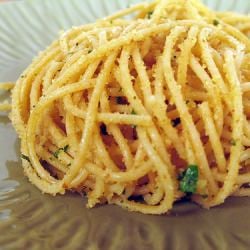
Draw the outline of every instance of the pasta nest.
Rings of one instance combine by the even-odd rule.
[[[243,98],[249,94],[249,45],[239,38],[240,34],[224,29],[222,24],[218,27],[203,20],[144,19],[130,21],[122,20],[100,21],[95,24],[75,27],[64,33],[43,52],[38,56],[20,77],[13,91],[11,119],[21,139],[21,146],[24,170],[30,181],[45,193],[54,195],[69,190],[88,194],[88,206],[92,207],[99,203],[114,203],[131,210],[154,214],[164,213],[170,209],[175,201],[186,195],[180,191],[178,178],[189,164],[196,164],[199,169],[199,178],[196,191],[191,198],[205,207],[214,206],[222,202],[246,183],[245,174],[249,168],[247,155],[250,138],[250,130],[248,119],[250,110],[248,102]]]

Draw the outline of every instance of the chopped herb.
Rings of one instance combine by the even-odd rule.
[[[135,125],[131,125],[131,126],[134,130],[137,126]]]
[[[76,45],[77,46],[80,44],[77,42]]]
[[[69,145],[67,145],[65,146],[61,148],[60,148],[53,153],[53,155],[55,158],[59,158],[58,157],[61,151],[65,152],[66,154],[69,148]]]
[[[219,22],[216,18],[215,20],[214,18],[213,23],[214,26],[218,26],[219,24]]]
[[[91,48],[89,51],[88,49],[88,54],[90,54],[93,50]]]
[[[131,113],[132,115],[136,115],[136,113],[134,109],[133,109]]]
[[[231,138],[230,143],[232,146],[236,146],[236,140],[232,139]]]
[[[147,14],[147,18],[150,19],[153,13],[153,11],[149,11]]]
[[[172,119],[171,123],[173,127],[174,127],[178,126],[181,122],[180,118],[177,118],[173,120]]]
[[[198,175],[199,177],[198,166],[196,165],[189,165],[187,169],[181,173],[179,177],[180,183],[180,190],[185,193],[190,194],[195,193],[197,189]]]
[[[67,167],[71,166],[71,163],[70,163],[66,165],[68,166]]]
[[[110,20],[110,24],[113,24],[113,20]]]
[[[66,153],[68,151],[69,147],[69,145],[66,145],[63,149],[64,152]]]
[[[23,154],[21,154],[21,158],[29,162],[30,164],[31,162],[28,156],[27,156]]]
[[[59,149],[57,150],[53,153],[53,156],[56,158],[58,158],[59,152],[60,154],[61,149]]]

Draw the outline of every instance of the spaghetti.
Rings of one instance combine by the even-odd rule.
[[[68,190],[86,194],[88,198],[88,207],[93,207],[99,203],[108,203],[117,204],[130,210],[150,214],[161,214],[170,210],[175,201],[186,195],[206,208],[220,204],[230,195],[250,196],[250,126],[249,122],[250,110],[250,66],[249,62],[250,42],[246,35],[249,31],[249,17],[214,12],[208,9],[198,1],[193,0],[187,1],[159,0],[148,4],[144,3],[139,4],[92,24],[74,28],[66,32],[34,60],[17,81],[13,91],[11,119],[20,137],[24,171],[30,181],[43,192],[53,195],[63,194]],[[129,21],[122,18],[130,13],[135,18]]]

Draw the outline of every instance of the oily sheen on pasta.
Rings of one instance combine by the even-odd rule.
[[[91,24],[73,28],[64,33],[36,58],[20,77],[16,83],[12,95],[12,105],[11,118],[21,140],[22,161],[24,170],[30,181],[44,193],[53,195],[63,194],[68,190],[87,195],[88,207],[106,203],[119,205],[130,210],[150,214],[162,214],[170,210],[174,202],[186,195],[206,208],[223,203],[229,195],[250,195],[249,185],[250,181],[250,66],[249,18],[234,14],[213,12],[195,0],[185,1],[159,0],[149,3],[141,3]],[[128,14],[134,17],[129,20],[124,18]]]

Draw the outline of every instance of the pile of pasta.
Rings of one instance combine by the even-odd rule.
[[[44,193],[53,195],[63,194],[68,190],[86,195],[88,199],[87,206],[91,208],[98,204],[116,204],[127,209],[148,214],[162,214],[170,210],[176,200],[186,196],[206,208],[220,204],[231,195],[250,196],[250,123],[250,42],[248,36],[250,29],[250,18],[236,14],[215,12],[209,9],[196,0],[158,0],[150,3],[141,3],[125,9],[95,23],[73,28],[65,32],[34,60],[16,82],[12,95],[12,105],[11,118],[21,140],[22,163],[24,170],[30,181]]]

